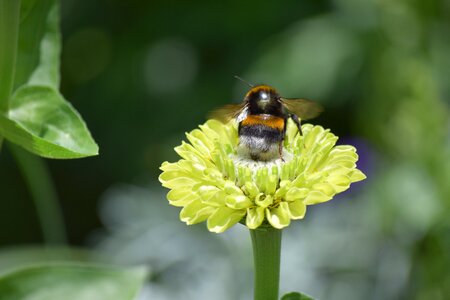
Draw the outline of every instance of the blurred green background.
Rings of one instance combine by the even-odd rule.
[[[232,76],[238,75],[253,83],[266,83],[276,87],[283,96],[315,99],[325,106],[326,111],[311,123],[322,125],[341,137],[341,143],[355,144],[360,155],[359,166],[369,178],[330,202],[309,208],[305,220],[296,222],[285,231],[282,262],[281,291],[300,290],[320,299],[448,299],[450,292],[450,139],[449,131],[450,71],[450,2],[443,0],[422,0],[246,1],[82,1],[64,0],[62,4],[63,53],[62,58],[62,91],[82,115],[100,147],[100,157],[68,161],[47,161],[57,188],[71,245],[84,246],[110,254],[117,262],[125,264],[148,264],[154,273],[142,294],[141,299],[207,299],[212,291],[218,295],[215,299],[249,299],[251,290],[251,252],[248,234],[241,226],[221,235],[209,234],[202,224],[188,228],[177,219],[178,208],[168,207],[164,192],[157,182],[161,161],[178,159],[173,149],[184,138],[184,134],[203,122],[209,111],[223,104],[240,101],[248,88]],[[43,239],[34,207],[22,177],[6,147],[0,156],[0,245],[4,247],[42,243]]]

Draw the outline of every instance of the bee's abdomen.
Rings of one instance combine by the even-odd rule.
[[[250,126],[262,126],[267,127],[278,130],[279,131],[283,131],[285,123],[285,121],[283,118],[275,116],[268,114],[261,114],[259,115],[250,115],[245,118],[241,123],[240,125],[241,127]]]
[[[248,126],[250,125],[243,126],[241,125],[239,132],[239,137],[254,138],[257,140],[262,140],[267,143],[277,143],[283,139],[283,131],[276,129],[263,125],[254,125]]]
[[[250,115],[243,120],[240,124],[239,129],[239,136],[253,137],[263,139],[267,142],[272,143],[281,141],[283,138],[285,120],[282,118],[270,115],[265,114],[261,115]]]
[[[240,123],[239,130],[239,143],[238,152],[244,155],[248,155],[252,158],[258,160],[268,160],[278,155],[278,148],[279,144],[284,138],[284,118],[275,117],[270,115],[250,115]]]

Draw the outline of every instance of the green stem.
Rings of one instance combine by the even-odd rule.
[[[277,300],[279,291],[280,260],[282,231],[271,227],[264,227],[256,230],[250,230],[252,241],[254,260],[254,269],[255,273],[254,278],[254,300]]]
[[[9,108],[9,99],[12,91],[14,79],[16,59],[19,29],[20,11],[20,0],[0,0],[0,113],[7,113]],[[0,151],[2,145],[3,137],[0,136]]]
[[[23,175],[27,185],[35,204],[45,240],[47,244],[63,244],[67,242],[64,223],[55,188],[52,181],[49,171],[44,161],[40,158],[30,153],[15,145],[8,143],[8,147],[15,158]]]

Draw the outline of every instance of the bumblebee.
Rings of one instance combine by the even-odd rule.
[[[230,104],[211,112],[210,117],[227,123],[230,119],[235,118],[239,124],[238,131],[239,141],[237,152],[239,156],[251,159],[257,161],[269,161],[273,159],[279,158],[283,161],[283,142],[285,135],[287,122],[288,118],[292,118],[302,135],[300,120],[304,120],[311,119],[319,115],[323,110],[322,106],[315,102],[304,99],[290,99],[281,97],[273,87],[263,84],[254,86],[250,84],[251,88],[247,93],[242,103],[238,104]]]

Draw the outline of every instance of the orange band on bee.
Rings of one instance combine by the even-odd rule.
[[[281,131],[284,128],[285,122],[283,118],[278,117],[266,114],[262,114],[264,115],[250,115],[241,122],[241,126],[261,125],[267,126]]]
[[[252,88],[247,92],[246,97],[247,97],[252,94],[262,92],[260,91],[264,91],[268,93],[276,93],[276,90],[270,86],[266,85],[259,85]]]

